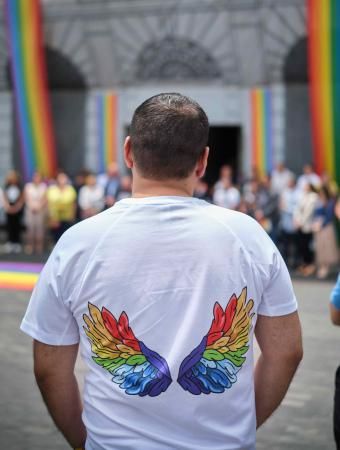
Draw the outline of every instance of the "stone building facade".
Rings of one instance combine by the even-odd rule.
[[[58,150],[62,166],[73,173],[83,165],[97,171],[97,157],[98,127],[96,122],[95,99],[98,93],[115,92],[118,98],[117,137],[117,148],[121,148],[134,108],[147,97],[162,91],[177,91],[191,96],[201,103],[207,112],[212,126],[225,131],[215,133],[216,151],[224,153],[222,160],[227,162],[229,152],[238,171],[248,173],[251,167],[250,90],[255,86],[271,88],[273,96],[273,147],[276,160],[285,160],[292,169],[299,171],[303,163],[311,160],[311,142],[308,87],[306,9],[305,0],[61,0],[42,0],[46,53]],[[18,165],[18,146],[8,66],[3,13],[1,8],[0,22],[0,175],[13,165]],[[120,151],[118,160],[122,163]]]

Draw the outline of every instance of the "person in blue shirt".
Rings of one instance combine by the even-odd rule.
[[[331,319],[334,325],[336,325],[340,326],[340,272],[337,280],[336,285],[335,285],[331,294],[331,298],[330,311]]]
[[[334,410],[334,420],[333,424],[334,428],[334,435],[337,447],[337,450],[340,450],[340,365],[336,371],[335,382]],[[330,313],[331,319],[334,325],[340,326],[340,273],[339,273],[336,285],[335,285],[331,294]]]

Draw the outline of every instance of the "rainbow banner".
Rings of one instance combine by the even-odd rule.
[[[310,91],[311,97],[311,111],[314,162],[317,173],[321,173],[325,171],[340,184],[340,0],[308,0],[308,42]]]
[[[31,263],[0,262],[0,289],[20,290],[27,291],[32,291],[38,279],[40,273],[43,267],[43,264]]]
[[[104,173],[110,163],[117,161],[117,137],[116,133],[117,127],[117,96],[111,92],[107,94],[97,94],[97,115],[98,137],[98,167],[99,173]]]
[[[257,88],[250,91],[251,117],[251,132],[252,166],[257,168],[260,174],[264,175],[272,171],[274,162],[273,159],[273,142],[272,138],[273,134],[272,127],[272,93],[270,89],[266,88]]]
[[[15,98],[18,127],[20,135],[22,162],[24,174],[27,180],[37,170],[45,176],[54,176],[56,169],[56,156],[50,104],[48,95],[45,56],[43,46],[41,9],[39,0],[5,0],[5,13],[7,24],[7,36]]]

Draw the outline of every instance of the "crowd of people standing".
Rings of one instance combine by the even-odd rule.
[[[1,205],[5,213],[5,225],[7,233],[7,241],[4,246],[4,252],[9,253],[20,253],[23,249],[27,254],[35,253],[42,254],[50,240],[51,244],[56,243],[63,233],[76,222],[90,217],[113,205],[116,201],[131,195],[131,176],[120,176],[117,165],[113,163],[108,168],[107,173],[98,176],[86,170],[81,171],[73,180],[61,170],[54,179],[45,180],[38,172],[34,174],[31,181],[23,185],[17,172],[11,171],[7,174],[1,194]]]
[[[199,181],[194,195],[222,207],[237,210],[250,215],[261,224],[278,246],[289,267],[307,277],[315,272],[319,278],[327,277],[331,269],[337,266],[339,259],[339,232],[340,202],[337,184],[325,174],[320,177],[313,170],[312,165],[305,165],[302,174],[298,177],[282,164],[278,164],[271,174],[263,176],[254,168],[251,176],[243,180],[237,180],[230,166],[221,166],[219,179],[212,188],[203,180]],[[48,244],[57,242],[66,229],[76,222],[90,217],[114,205],[116,201],[131,195],[131,179],[129,175],[121,176],[117,166],[114,162],[108,168],[105,174],[96,175],[84,169],[73,180],[62,171],[53,180],[45,180],[39,173],[35,173],[31,181],[23,185],[17,172],[13,171],[8,173],[1,193],[1,204],[5,212],[6,218],[7,241],[4,247],[4,252],[21,252],[23,246],[26,253],[42,253]]]
[[[298,271],[302,276],[309,276],[315,273],[318,278],[326,278],[332,269],[337,267],[339,260],[339,247],[340,199],[337,184],[326,174],[319,176],[315,173],[311,165],[306,164],[301,175],[297,176],[280,162],[270,175],[261,176],[255,167],[250,178],[242,180],[236,180],[230,166],[222,166],[219,180],[210,190],[207,183],[201,180],[194,195],[223,207],[240,211],[251,216],[263,226],[279,248],[290,269]]]

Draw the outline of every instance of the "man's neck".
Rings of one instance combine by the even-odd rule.
[[[159,181],[139,178],[133,180],[132,197],[143,197],[166,196],[180,196],[191,197],[194,190],[192,180],[188,179],[177,181],[179,180],[171,180]]]

